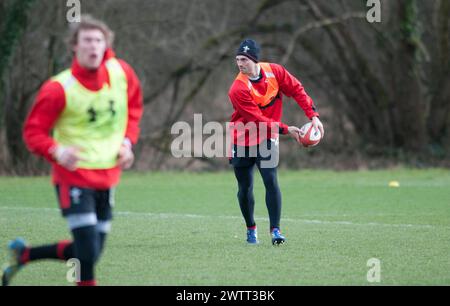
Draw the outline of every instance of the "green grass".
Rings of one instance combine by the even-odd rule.
[[[105,252],[97,268],[98,282],[102,285],[372,285],[365,279],[368,271],[367,262],[371,257],[381,260],[381,285],[450,285],[450,175],[448,170],[402,170],[359,172],[306,171],[296,172],[280,172],[279,179],[283,195],[282,230],[289,242],[281,247],[273,247],[270,242],[267,212],[264,202],[264,190],[259,175],[255,175],[256,216],[259,227],[260,246],[248,246],[245,242],[245,227],[237,204],[235,180],[232,172],[195,174],[191,173],[126,173],[117,191],[113,230],[108,240]],[[37,245],[71,237],[57,207],[54,192],[47,177],[41,178],[0,178],[0,261],[6,261],[5,245],[8,240],[17,236],[23,236],[32,244]],[[70,285],[64,280],[68,268],[62,263],[47,261],[29,265],[14,278],[14,285]],[[399,180],[401,188],[389,188],[387,183],[392,180]]]

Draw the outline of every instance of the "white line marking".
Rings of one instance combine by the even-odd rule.
[[[364,223],[356,223],[348,221],[333,221],[306,219],[282,218],[282,222],[288,222],[309,224],[328,225],[366,226],[383,227],[408,228],[413,229],[450,229],[450,226],[433,225],[423,224],[390,224],[374,222]],[[117,211],[113,213],[117,216],[126,216],[147,217],[164,219],[171,218],[190,218],[194,219],[215,218],[222,219],[241,220],[242,216],[223,216],[188,214],[164,213],[151,213],[141,212]],[[49,212],[58,213],[61,211],[56,208],[45,208],[23,207],[0,207],[0,210],[13,210],[36,211],[44,211]],[[261,217],[255,217],[255,220],[262,221],[267,221],[269,218]]]

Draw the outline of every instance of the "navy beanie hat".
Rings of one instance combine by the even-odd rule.
[[[259,46],[254,40],[250,39],[245,39],[240,45],[236,55],[242,55],[247,57],[256,63],[257,63],[259,58],[260,48]]]

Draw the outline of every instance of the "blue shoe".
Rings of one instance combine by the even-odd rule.
[[[247,242],[250,244],[258,244],[259,242],[257,238],[257,230],[256,228],[254,229],[247,229]]]
[[[9,263],[3,268],[2,273],[2,286],[8,286],[12,279],[15,275],[25,264],[20,263],[20,258],[27,246],[25,241],[21,238],[17,238],[8,243],[8,248],[10,259]]]
[[[274,228],[271,233],[272,237],[272,243],[273,245],[277,245],[284,244],[286,240],[286,238],[282,235],[281,234],[279,228]]]

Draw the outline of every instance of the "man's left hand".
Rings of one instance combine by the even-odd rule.
[[[321,138],[325,137],[324,136],[324,130],[323,125],[319,118],[317,117],[312,117],[312,124],[315,129],[320,131],[321,135]]]

